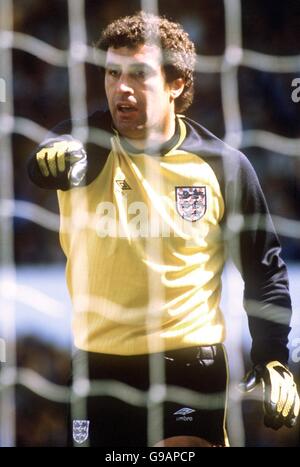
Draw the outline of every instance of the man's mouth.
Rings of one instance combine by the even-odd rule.
[[[116,107],[118,112],[120,112],[124,114],[129,113],[131,113],[137,111],[137,108],[134,106],[130,104],[124,103],[118,103]]]

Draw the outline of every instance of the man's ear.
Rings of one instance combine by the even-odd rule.
[[[174,80],[169,84],[170,88],[170,93],[173,100],[174,100],[180,96],[183,91],[185,84],[184,79],[182,78],[178,78]]]

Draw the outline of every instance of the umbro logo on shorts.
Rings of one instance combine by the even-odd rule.
[[[187,415],[191,413],[195,412],[195,410],[190,408],[185,407],[185,408],[180,409],[173,414],[176,415]]]
[[[185,408],[180,409],[173,414],[174,415],[179,415],[176,417],[176,421],[192,421],[193,419],[192,415],[187,417],[187,415],[188,415],[194,412],[195,412],[195,410],[191,408],[183,407]]]

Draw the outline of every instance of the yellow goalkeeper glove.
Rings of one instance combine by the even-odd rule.
[[[288,427],[293,427],[296,423],[299,412],[299,397],[292,373],[284,365],[277,361],[272,361],[264,365],[257,365],[249,372],[246,375],[239,386],[243,391],[248,392],[254,389],[256,385],[262,382],[264,395],[264,413],[265,411],[264,421],[265,425],[276,430],[284,425]]]
[[[65,173],[67,176],[72,186],[78,186],[85,176],[87,168],[87,155],[81,142],[68,135],[64,135],[56,138],[51,138],[43,142],[36,154],[36,158],[40,171],[44,177],[58,177]]]

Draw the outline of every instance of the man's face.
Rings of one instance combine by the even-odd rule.
[[[132,49],[127,47],[109,48],[107,52],[105,78],[105,89],[109,107],[115,127],[123,136],[132,139],[144,139],[149,138],[157,133],[165,133],[170,121],[174,116],[174,99],[172,99],[170,87],[166,82],[161,63],[161,52],[158,46],[145,44]]]

